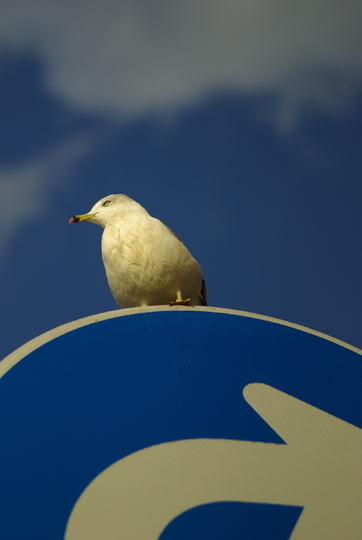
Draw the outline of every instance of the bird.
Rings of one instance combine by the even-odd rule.
[[[183,243],[168,226],[152,216],[138,202],[123,194],[113,194],[99,200],[87,214],[76,215],[70,218],[69,223],[76,223],[86,221],[99,225],[104,229],[101,244],[102,258],[109,286],[116,302],[120,308],[127,308],[158,305],[176,305],[207,306],[206,297],[207,293],[201,267]]]

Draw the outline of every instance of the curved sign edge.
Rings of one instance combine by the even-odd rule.
[[[186,306],[172,306],[163,305],[159,306],[153,306],[123,309],[110,311],[93,315],[66,323],[46,332],[31,340],[14,351],[0,361],[0,378],[16,364],[33,351],[56,338],[61,336],[78,328],[106,320],[123,316],[135,315],[145,313],[171,311],[187,311],[192,310],[205,312],[226,314],[262,320],[296,329],[316,336],[329,341],[362,355],[362,350],[338,339],[318,331],[293,323],[276,318],[244,311],[225,308],[214,307]]]

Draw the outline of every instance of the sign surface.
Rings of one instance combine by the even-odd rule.
[[[53,330],[22,347],[0,363],[0,517],[0,535],[3,540],[84,540],[142,539],[149,540],[264,538],[280,540],[362,538],[362,459],[362,352],[331,338],[285,322],[236,311],[208,308],[159,307],[117,311],[90,317]]]

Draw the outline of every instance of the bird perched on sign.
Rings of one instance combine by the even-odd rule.
[[[158,219],[152,217],[140,204],[123,194],[108,195],[96,203],[89,213],[74,216],[68,221],[72,223],[87,221],[100,225],[104,229],[102,237],[102,257],[109,286],[118,305],[122,308],[167,304],[174,305],[206,305],[206,288],[201,268],[186,247],[172,231]]]

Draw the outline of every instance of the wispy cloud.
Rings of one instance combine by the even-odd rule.
[[[9,243],[16,232],[28,222],[40,219],[44,216],[44,210],[47,206],[50,188],[54,189],[54,185],[62,179],[63,183],[65,179],[70,177],[72,168],[78,161],[92,146],[92,141],[84,135],[78,135],[67,140],[29,162],[17,167],[0,167],[0,262],[1,262]]]
[[[304,106],[316,106],[332,113],[344,110],[347,101],[351,104],[362,79],[362,3],[357,0],[304,0],[299,2],[259,0],[248,1],[230,0],[183,0],[178,2],[138,0],[96,0],[90,3],[85,0],[66,0],[60,2],[45,0],[4,0],[1,7],[0,30],[0,44],[33,49],[47,61],[47,84],[56,95],[80,107],[96,109],[123,116],[139,115],[154,110],[174,109],[216,91],[270,92],[276,96],[278,104],[273,120],[287,128],[294,123]]]

